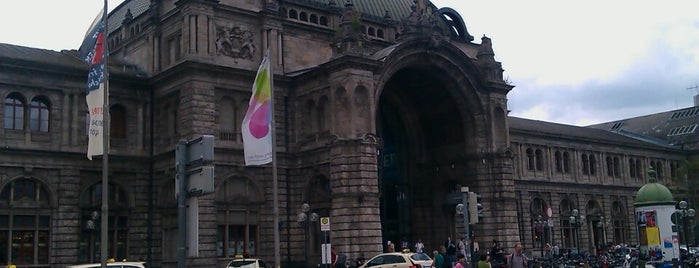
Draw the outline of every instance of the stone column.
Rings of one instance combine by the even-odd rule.
[[[331,141],[330,156],[330,174],[332,191],[331,224],[331,242],[334,249],[345,254],[349,260],[356,258],[361,254],[368,258],[382,252],[382,237],[380,217],[380,209],[378,175],[378,149],[379,143],[376,136],[372,134],[366,134],[362,137],[355,139],[344,139],[334,136]]]

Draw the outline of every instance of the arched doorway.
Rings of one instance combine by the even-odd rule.
[[[463,227],[463,221],[458,225],[455,221],[454,205],[447,205],[447,195],[458,190],[460,185],[466,185],[475,178],[477,173],[473,167],[474,142],[472,117],[464,116],[466,108],[459,105],[465,97],[458,92],[465,87],[457,85],[435,66],[411,66],[395,72],[385,85],[379,99],[377,113],[377,132],[382,142],[379,161],[379,177],[381,218],[384,247],[391,240],[399,250],[403,241],[411,245],[420,238],[427,247],[437,247],[449,236],[456,238]]]

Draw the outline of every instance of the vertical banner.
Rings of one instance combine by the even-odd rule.
[[[242,123],[241,129],[244,146],[245,165],[262,165],[272,162],[273,155],[272,146],[272,136],[271,131],[273,126],[271,125],[273,113],[271,105],[271,95],[272,91],[271,84],[271,78],[269,56],[269,49],[267,49],[258,70],[252,89],[252,94],[249,101],[249,105]]]
[[[92,160],[92,156],[103,154],[104,128],[104,113],[103,109],[104,105],[105,88],[104,79],[104,60],[105,52],[104,48],[105,32],[105,26],[102,18],[104,10],[102,10],[92,23],[83,41],[79,50],[80,58],[88,64],[89,68],[86,92],[86,98],[89,114],[89,121],[87,158]]]

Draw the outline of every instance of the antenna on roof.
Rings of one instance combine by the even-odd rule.
[[[693,86],[685,88],[688,90],[694,89],[698,92],[696,93],[699,94],[699,84],[696,84]]]
[[[696,85],[688,87],[685,89],[689,90],[693,89],[697,91],[697,93],[694,97],[694,106],[699,106],[699,84],[694,84]]]

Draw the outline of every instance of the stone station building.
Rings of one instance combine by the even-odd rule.
[[[147,260],[150,267],[176,267],[177,255],[177,206],[175,196],[175,148],[178,141],[206,134],[215,136],[215,194],[198,197],[199,217],[198,249],[188,249],[187,267],[221,267],[236,255],[245,252],[273,261],[273,228],[280,228],[282,266],[319,264],[322,235],[317,221],[299,222],[297,216],[305,202],[312,212],[331,219],[330,238],[334,248],[352,258],[382,253],[387,241],[423,241],[429,249],[438,247],[448,237],[461,237],[463,223],[446,197],[464,186],[481,195],[485,216],[473,229],[484,249],[496,238],[507,248],[521,240],[533,252],[544,242],[591,251],[604,242],[636,244],[633,216],[633,194],[647,182],[646,171],[654,167],[660,181],[685,191],[676,197],[685,199],[697,191],[687,182],[696,176],[685,167],[697,157],[698,106],[588,127],[569,126],[508,116],[507,94],[515,87],[505,79],[489,38],[484,36],[478,42],[468,33],[461,15],[449,8],[439,8],[424,0],[127,0],[112,11],[109,20],[111,145],[109,155],[109,257]],[[87,138],[85,92],[87,71],[74,50],[52,51],[0,43],[0,95],[4,96],[0,168],[0,266],[11,262],[20,267],[56,267],[85,262],[99,262],[99,219],[102,160],[86,160]],[[273,226],[272,166],[244,166],[240,129],[255,73],[267,47],[271,50],[275,98],[274,106],[281,225]],[[576,208],[585,220],[579,225],[571,224],[569,217]]]

